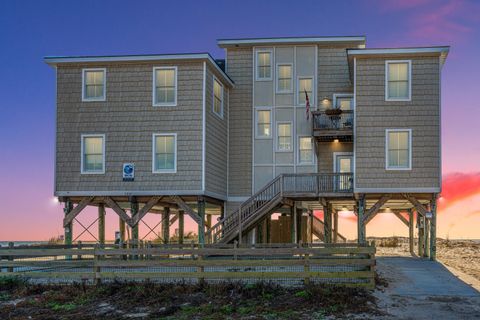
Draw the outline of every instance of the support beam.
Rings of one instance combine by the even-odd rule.
[[[104,205],[103,203],[98,205],[98,239],[101,246],[102,244],[102,247],[105,243],[105,216],[106,214]]]
[[[417,210],[417,218],[418,238],[418,256],[421,257],[422,257],[423,253],[424,241],[424,217],[419,214]]]
[[[327,205],[323,207],[324,217],[324,242],[327,243],[331,243],[332,241],[332,204],[327,202]]]
[[[138,203],[136,198],[135,197],[131,197],[130,201],[131,215],[131,221],[135,221],[137,217],[138,213]],[[132,222],[132,240],[134,244],[135,247],[137,247],[139,242],[139,228],[138,224],[135,225],[134,226]]]
[[[335,210],[333,212],[333,242],[336,243],[338,242],[338,212],[339,211]]]
[[[435,261],[436,259],[436,228],[437,208],[437,204],[438,194],[435,194],[432,199],[430,204],[430,208],[432,216],[430,220],[430,260]]]
[[[366,212],[364,217],[363,220],[363,221],[365,225],[369,223],[377,214],[378,212],[385,203],[391,198],[391,194],[385,194]]]
[[[299,243],[302,241],[302,235],[303,231],[302,229],[302,225],[303,209],[301,208],[297,208],[296,211],[296,242]]]
[[[169,232],[170,226],[170,208],[166,207],[165,206],[164,211],[162,214],[162,237],[165,244],[168,244],[169,242],[170,236]]]
[[[212,216],[211,214],[207,214],[206,217],[206,226],[208,229],[211,228],[212,224]]]
[[[132,217],[132,225],[137,225],[142,218],[157,204],[162,197],[160,196],[154,196],[145,204],[135,217],[134,220]],[[169,211],[169,209],[171,208],[167,207]]]
[[[200,224],[204,225],[204,220],[200,220],[205,218],[204,217],[200,218],[200,213],[195,212],[192,208],[185,203],[181,197],[177,196],[171,196],[172,200],[176,202],[179,208],[189,215],[196,223],[200,225]],[[203,199],[202,201],[205,206],[205,200]],[[202,208],[205,209],[205,208],[206,207]]]
[[[183,244],[184,242],[184,212],[183,210],[179,210],[178,212],[179,228],[179,240],[178,238],[179,244]]]
[[[179,213],[177,211],[177,213],[173,215],[170,219],[169,224],[170,227],[177,221],[179,217]]]
[[[198,225],[198,241],[200,246],[203,247],[205,243],[205,223],[204,225],[205,217],[205,201],[203,198],[199,198],[198,203],[198,213],[197,217],[199,218]],[[181,207],[180,203],[178,203],[180,208]]]
[[[84,197],[76,207],[69,210],[66,214],[64,219],[63,222],[64,227],[65,227],[70,224],[73,220],[87,205],[91,203],[94,198],[95,197]],[[72,204],[70,201],[70,205]]]
[[[266,231],[265,233],[266,243],[271,243],[271,214],[268,214],[266,220]]]
[[[290,209],[290,232],[291,240],[290,238],[291,243],[296,243],[296,208],[295,206],[291,206]]]
[[[392,211],[394,215],[408,227],[409,227],[409,221],[404,217],[403,216],[399,211],[394,210]]]
[[[358,243],[361,244],[365,244],[366,242],[366,224],[363,222],[365,221],[364,217],[366,206],[365,195],[363,194],[358,197],[359,198],[357,202],[358,214],[357,212],[358,217],[357,221],[358,221],[357,225]]]
[[[64,223],[64,243],[67,245],[72,245],[73,227],[72,219],[65,225]],[[68,198],[65,202],[64,213],[66,218],[69,215],[73,209],[73,204]]]
[[[106,204],[115,212],[116,212],[123,221],[130,226],[132,226],[131,218],[128,215],[111,197],[105,197],[104,200],[105,204]]]
[[[126,236],[125,238],[126,230],[126,225],[124,220],[120,217],[119,218],[119,226],[120,240],[120,244],[124,244],[125,242]]]
[[[424,217],[425,217],[426,214],[428,210],[413,196],[410,194],[402,194],[402,196],[410,202],[415,208],[417,212],[417,214],[419,214]]]
[[[430,220],[425,217],[424,218],[424,248],[423,257],[428,257],[429,255],[429,224]]]
[[[409,247],[410,253],[413,257],[414,255],[414,218],[413,211],[411,208],[408,212],[409,216]]]

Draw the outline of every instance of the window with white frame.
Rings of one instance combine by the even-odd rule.
[[[263,110],[261,109],[256,111],[256,134],[257,138],[270,138],[271,136],[271,110]]]
[[[259,80],[271,80],[272,78],[272,52],[270,51],[258,51],[256,55],[256,79]]]
[[[313,90],[312,92],[313,84],[313,78],[309,77],[309,78],[304,77],[306,78],[300,77],[302,78],[298,78],[298,84],[297,89],[298,87],[297,100],[297,104],[300,105],[305,105],[306,103],[306,98],[305,91],[308,95],[311,106],[312,105],[313,97]]]
[[[153,75],[153,106],[175,106],[177,101],[177,67],[158,67],[154,68]]]
[[[106,96],[105,92],[106,86],[106,69],[83,69],[83,73],[82,78],[83,82],[82,85],[82,101],[104,101]]]
[[[299,137],[299,145],[298,149],[299,155],[298,159],[300,164],[309,163],[313,163],[313,147],[312,138],[310,137]]]
[[[386,169],[393,170],[400,170],[411,169],[411,129],[386,129]]]
[[[277,78],[277,92],[280,93],[290,93],[292,90],[292,65],[290,64],[278,64],[277,67],[277,74],[276,72]]]
[[[386,88],[385,92],[387,101],[409,101],[411,97],[411,61],[386,61]]]
[[[93,134],[91,135],[82,135],[81,140],[81,151],[82,155],[81,162],[81,173],[86,174],[92,174],[99,173],[101,174],[105,172],[105,135],[100,135]]]
[[[176,134],[153,134],[153,173],[176,172]]]
[[[353,106],[353,96],[348,96],[344,95],[346,96],[335,96],[335,106],[337,109],[346,110],[352,110]]]
[[[292,149],[292,124],[289,122],[285,123],[277,123],[277,151],[291,151]]]
[[[213,81],[213,112],[219,116],[219,117],[223,118],[223,97],[224,95],[223,90],[223,86],[214,76]]]

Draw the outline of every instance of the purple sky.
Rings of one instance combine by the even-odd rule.
[[[44,239],[61,232],[62,209],[53,203],[53,171],[55,87],[55,71],[42,62],[43,57],[49,55],[97,55],[200,52],[208,51],[215,57],[223,57],[223,51],[216,47],[216,38],[328,35],[367,35],[367,47],[450,45],[451,51],[443,71],[442,84],[443,168],[445,174],[456,172],[470,173],[479,171],[480,155],[480,99],[476,95],[480,90],[480,1],[471,0],[335,1],[107,1],[17,1],[2,0],[0,4],[0,109],[0,163],[4,169],[0,181],[1,207],[0,240],[19,239]]]

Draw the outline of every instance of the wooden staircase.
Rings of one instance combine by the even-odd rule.
[[[274,210],[280,207],[285,203],[292,204],[293,200],[296,196],[303,198],[308,197],[315,199],[323,195],[338,193],[352,193],[352,175],[348,173],[323,174],[312,173],[310,174],[283,174],[278,176],[240,205],[238,209],[226,216],[213,226],[206,231],[206,240],[215,243],[228,243],[239,238],[246,232],[253,228],[259,222]]]

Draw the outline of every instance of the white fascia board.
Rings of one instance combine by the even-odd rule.
[[[136,55],[114,56],[94,56],[50,57],[44,57],[44,62],[54,67],[55,65],[65,63],[90,63],[113,62],[125,62],[148,61],[157,61],[180,60],[207,60],[220,74],[225,82],[232,87],[235,87],[233,82],[218,65],[208,53],[195,53],[193,54],[172,54],[150,55]]]
[[[216,44],[220,47],[224,47],[240,45],[247,45],[286,44],[318,43],[324,43],[347,42],[356,42],[365,43],[367,37],[363,36],[340,36],[338,37],[290,37],[284,38],[263,38],[241,39],[218,39]]]
[[[400,54],[420,54],[424,53],[439,54],[448,54],[449,50],[448,45],[443,47],[430,47],[408,48],[393,48],[371,49],[348,49],[347,51],[348,55],[354,56],[363,55],[377,55]]]

